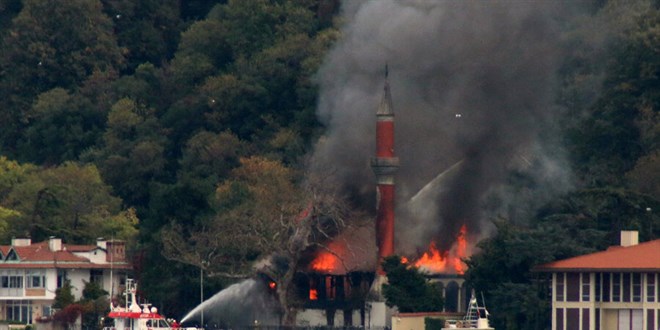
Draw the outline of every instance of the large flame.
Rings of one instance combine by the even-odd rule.
[[[440,251],[434,242],[430,243],[427,251],[410,264],[428,273],[440,273],[463,274],[468,267],[463,261],[468,255],[467,232],[467,226],[463,225],[460,229],[453,247],[447,251]],[[346,267],[342,261],[342,256],[346,255],[346,243],[342,240],[338,239],[329,243],[324,250],[319,251],[309,266],[312,271],[329,274],[339,274],[347,272]],[[402,263],[409,263],[409,259],[402,256]]]
[[[315,259],[311,262],[310,267],[313,271],[330,274],[346,273],[346,268],[341,258],[345,255],[346,249],[345,242],[341,240],[336,240],[329,243],[324,250],[322,250],[316,255]]]
[[[337,269],[340,263],[337,256],[327,251],[321,251],[311,263],[311,268],[316,271],[321,272],[331,272]]]
[[[420,258],[414,261],[413,265],[423,271],[430,273],[449,273],[464,274],[467,267],[465,263],[461,260],[467,257],[467,240],[466,238],[467,228],[464,224],[458,233],[455,246],[450,251],[441,251],[437,249],[435,242],[431,242],[427,252],[424,252]]]

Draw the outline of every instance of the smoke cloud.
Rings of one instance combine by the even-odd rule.
[[[549,137],[553,136],[553,120],[559,110],[552,104],[556,85],[555,76],[561,54],[559,30],[566,4],[550,1],[476,1],[397,0],[375,0],[366,2],[346,1],[342,8],[342,38],[326,58],[317,78],[321,88],[318,116],[328,129],[326,135],[319,143],[312,157],[312,168],[340,182],[358,205],[372,212],[375,205],[375,179],[368,162],[375,152],[375,112],[383,93],[385,64],[389,64],[389,77],[395,114],[396,138],[395,152],[402,162],[397,177],[397,252],[407,254],[426,247],[434,239],[438,247],[448,249],[453,243],[461,225],[466,224],[472,238],[487,234],[491,217],[502,216],[521,222],[543,197],[569,188],[570,175],[563,163],[562,151]],[[520,189],[507,185],[512,172],[523,173],[533,182]],[[451,168],[447,173],[428,186],[437,176]],[[415,196],[426,185],[426,193]]]

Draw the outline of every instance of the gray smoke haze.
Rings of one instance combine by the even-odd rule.
[[[369,166],[369,160],[375,153],[375,111],[383,94],[384,68],[388,63],[396,127],[395,152],[402,162],[397,177],[397,253],[405,253],[426,248],[432,239],[443,250],[451,246],[461,225],[467,224],[470,236],[475,237],[486,234],[492,216],[523,217],[534,205],[521,204],[567,189],[571,177],[563,163],[561,150],[551,140],[540,136],[552,136],[552,123],[557,110],[552,101],[556,86],[555,75],[561,54],[559,29],[565,9],[555,1],[491,1],[375,0],[366,2],[346,1],[343,5],[343,22],[342,38],[328,55],[318,75],[321,90],[317,114],[328,129],[326,136],[319,143],[312,158],[313,169],[343,183],[345,189],[362,208],[373,210],[375,202],[374,176]],[[521,191],[503,185],[512,171],[521,171],[535,180],[534,186]],[[462,159],[462,164],[456,167],[416,203],[409,203],[410,198],[438,175]]]

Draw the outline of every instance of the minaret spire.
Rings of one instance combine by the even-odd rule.
[[[388,65],[386,64],[385,71],[384,94],[376,113],[377,120],[376,125],[376,157],[371,159],[371,166],[376,176],[377,190],[377,207],[376,230],[376,237],[378,248],[379,265],[378,272],[380,276],[385,275],[380,265],[383,258],[393,255],[394,251],[394,207],[395,185],[394,177],[399,165],[399,158],[395,156],[394,149],[394,115],[388,77]]]

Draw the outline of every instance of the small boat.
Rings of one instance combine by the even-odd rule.
[[[103,330],[170,330],[179,328],[178,324],[174,320],[171,325],[166,318],[159,314],[157,308],[147,304],[142,304],[142,308],[137,302],[136,294],[137,290],[137,283],[130,279],[126,280],[126,290],[124,294],[126,299],[124,307],[116,306],[111,301],[110,306],[110,311],[107,317],[114,320],[113,326],[109,327],[104,327]]]
[[[445,325],[441,330],[455,330],[453,329],[461,330],[466,329],[489,330],[494,330],[494,328],[490,327],[488,317],[489,313],[484,306],[479,306],[473,290],[468,308],[468,309],[463,319],[455,320],[446,320]]]

